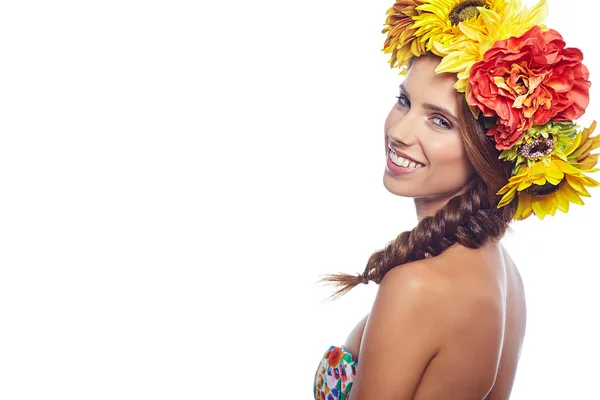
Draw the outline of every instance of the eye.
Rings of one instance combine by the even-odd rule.
[[[438,127],[445,129],[451,129],[452,127],[452,125],[444,118],[438,115],[434,115],[432,118],[432,122]]]
[[[399,94],[401,95],[395,97],[399,100],[397,100],[397,104],[403,107],[410,107],[410,102],[408,98],[403,94]]]

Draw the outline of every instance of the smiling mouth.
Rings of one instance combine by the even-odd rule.
[[[395,165],[406,168],[413,168],[417,169],[422,168],[425,166],[423,164],[409,160],[396,154],[393,149],[390,148],[389,153],[389,157],[390,159]]]

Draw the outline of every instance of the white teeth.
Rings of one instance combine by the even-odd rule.
[[[390,149],[390,158],[394,164],[398,165],[399,166],[411,168],[422,168],[424,165],[409,160],[397,155],[394,151]]]

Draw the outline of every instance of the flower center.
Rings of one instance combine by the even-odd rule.
[[[550,135],[547,139],[542,137],[537,138],[533,138],[530,142],[522,144],[518,149],[518,153],[522,156],[528,159],[539,159],[544,157],[552,153],[554,149],[555,145],[555,139]]]
[[[525,190],[527,194],[533,197],[543,197],[552,194],[556,192],[564,185],[566,181],[566,177],[564,177],[557,186],[547,182],[547,183],[543,185],[538,185],[534,184],[529,187]]]
[[[449,18],[453,25],[458,25],[459,23],[479,15],[479,11],[476,7],[485,7],[486,5],[485,1],[481,0],[472,0],[468,1],[464,1],[456,5],[451,11],[449,15]]]

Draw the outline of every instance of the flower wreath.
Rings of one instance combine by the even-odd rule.
[[[520,0],[397,0],[387,13],[386,25],[382,32],[387,34],[383,52],[391,53],[390,66],[399,68],[401,74],[405,74],[409,59],[431,52],[442,58],[435,73],[449,72],[457,74],[456,91],[463,93],[475,117],[485,116],[488,136],[492,138],[501,152],[499,158],[515,164],[508,183],[497,192],[500,197],[497,207],[507,206],[517,195],[519,201],[514,220],[522,220],[534,214],[541,219],[558,211],[568,212],[570,203],[583,204],[581,196],[590,197],[586,187],[598,187],[600,183],[584,174],[597,171],[598,154],[589,153],[600,146],[600,136],[590,137],[596,126],[595,120],[588,128],[581,128],[573,121],[582,116],[589,102],[589,71],[582,62],[583,54],[578,48],[566,48],[561,34],[542,24],[548,13],[547,1],[543,0],[531,7],[524,7]]]

